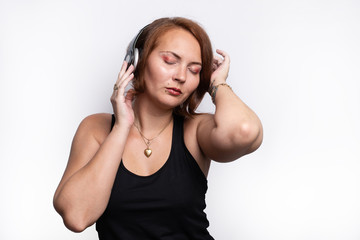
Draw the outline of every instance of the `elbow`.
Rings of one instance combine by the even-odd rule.
[[[79,214],[75,214],[75,211],[71,210],[72,209],[67,209],[61,206],[59,202],[57,202],[54,198],[54,200],[53,204],[55,209],[59,214],[62,217],[64,225],[70,230],[74,232],[78,233],[82,232],[89,226],[85,220],[85,217],[83,217]]]
[[[230,162],[238,159],[243,156],[255,151],[259,148],[262,142],[263,137],[263,133],[262,126],[260,122],[253,122],[247,121],[239,123],[226,125],[229,127],[218,128],[213,136],[215,140],[213,142],[212,149],[208,149],[207,156],[212,159],[218,162]]]
[[[245,123],[239,124],[237,128],[230,132],[231,136],[230,138],[233,145],[239,146],[243,149],[246,149],[246,154],[250,153],[254,151],[259,148],[262,142],[263,137],[263,133],[262,126],[260,122],[258,123],[249,122]]]
[[[62,216],[65,227],[72,231],[78,233],[82,232],[89,226],[84,222],[86,221],[79,220],[81,219],[73,216],[68,216],[71,214],[63,214]]]

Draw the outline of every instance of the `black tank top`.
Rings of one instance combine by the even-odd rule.
[[[148,239],[159,240],[213,240],[206,228],[210,225],[204,211],[206,206],[205,201],[205,196],[207,189],[207,180],[197,163],[188,150],[185,145],[183,135],[183,117],[174,115],[174,121],[172,143],[170,154],[165,164],[155,173],[149,176],[139,176],[127,170],[121,161],[112,190],[108,205],[104,213],[98,220],[96,224],[96,228],[100,240],[144,240]],[[115,120],[113,115],[112,128]]]

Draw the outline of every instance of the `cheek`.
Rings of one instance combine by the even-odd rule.
[[[145,72],[145,79],[147,79],[151,81],[152,82],[162,82],[168,80],[171,76],[171,72],[165,67],[160,64],[149,64]]]
[[[189,89],[190,87],[192,90],[191,92],[195,90],[199,85],[200,81],[200,78],[198,77],[194,77],[193,75],[193,77],[189,79],[192,80],[188,82],[190,82],[189,86],[190,85]]]
[[[199,85],[199,80],[198,78],[195,78],[191,79],[191,81],[187,81],[188,85],[187,83],[186,90],[187,94],[186,98],[187,98],[196,90]]]

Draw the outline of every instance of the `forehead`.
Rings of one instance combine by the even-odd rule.
[[[183,29],[179,28],[175,28],[168,31],[163,34],[158,40],[157,47],[153,50],[164,51],[172,51],[174,52],[183,58],[190,58],[188,60],[201,62],[201,50],[200,45],[196,38],[189,32]]]

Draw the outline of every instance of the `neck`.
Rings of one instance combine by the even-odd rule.
[[[134,124],[136,124],[145,136],[150,138],[158,133],[162,129],[170,122],[172,118],[173,110],[171,109],[162,109],[158,108],[148,100],[144,96],[144,94],[140,94],[135,99],[133,107],[135,115],[135,120]]]

